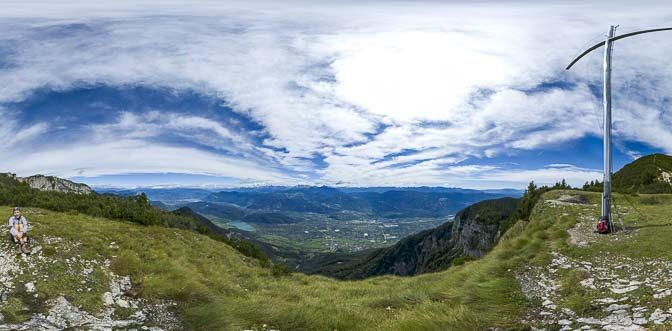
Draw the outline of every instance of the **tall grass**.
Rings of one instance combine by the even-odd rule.
[[[481,330],[494,326],[510,330],[527,328],[520,323],[529,304],[521,292],[514,275],[529,264],[545,265],[550,259],[550,250],[560,250],[573,255],[596,254],[598,250],[622,251],[634,256],[640,254],[672,257],[670,250],[660,251],[665,242],[662,234],[656,234],[657,228],[641,228],[639,235],[650,235],[662,242],[630,244],[624,241],[614,247],[605,242],[580,250],[567,246],[567,229],[577,222],[574,211],[538,203],[533,210],[529,222],[519,221],[511,227],[492,251],[482,259],[470,261],[442,272],[412,277],[382,276],[359,281],[338,281],[324,277],[274,271],[260,266],[258,261],[244,256],[225,244],[188,231],[114,221],[77,214],[66,214],[34,209],[26,211],[28,218],[35,223],[34,237],[55,236],[81,241],[79,254],[111,259],[113,272],[122,275],[131,275],[133,285],[138,295],[148,300],[165,299],[176,301],[186,330],[232,330],[273,328],[283,330]],[[648,225],[662,224],[668,221],[672,208],[637,204],[656,221]],[[567,305],[580,309],[576,303],[586,294],[569,292]],[[571,192],[574,194],[585,194],[593,204],[599,200],[599,194]],[[542,199],[557,196],[561,192],[554,191],[545,194]],[[568,281],[575,281],[582,275],[569,275]],[[10,207],[2,207],[0,213],[10,214]],[[118,250],[108,247],[112,240],[118,244]]]

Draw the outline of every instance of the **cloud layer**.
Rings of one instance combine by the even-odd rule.
[[[672,23],[664,2],[638,3],[636,8],[627,2],[579,3],[428,2],[424,3],[366,2],[340,4],[288,2],[281,4],[259,2],[233,3],[202,2],[197,5],[150,1],[139,4],[122,2],[40,4],[40,18],[29,11],[39,4],[30,2],[10,5],[0,16],[0,28],[8,33],[0,37],[0,114],[5,120],[0,125],[3,155],[22,154],[19,165],[7,157],[0,161],[0,168],[24,174],[40,173],[89,177],[129,173],[189,173],[236,178],[245,183],[273,184],[386,185],[431,185],[477,187],[523,187],[530,179],[548,183],[564,178],[575,185],[600,176],[592,161],[561,167],[506,163],[506,156],[562,149],[563,144],[600,135],[600,53],[592,54],[567,73],[563,68],[586,42],[600,40],[610,23],[623,23],[622,32]],[[628,147],[633,143],[672,154],[672,114],[669,110],[672,64],[666,59],[672,48],[665,34],[635,37],[616,46],[614,65],[614,127],[622,161],[642,151]],[[77,91],[106,88],[124,91],[141,87],[158,96],[150,103],[143,94],[122,104],[69,101],[85,99]],[[221,111],[207,110],[193,99],[211,100]],[[544,164],[566,163],[558,155]],[[608,15],[595,15],[609,6]],[[586,153],[585,160],[601,157]]]

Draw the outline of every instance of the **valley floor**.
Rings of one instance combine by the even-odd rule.
[[[262,267],[257,261],[243,256],[226,244],[186,231],[106,220],[73,213],[59,213],[29,208],[24,212],[34,226],[33,234],[39,245],[38,251],[30,256],[13,256],[7,243],[0,244],[0,279],[2,295],[0,328],[50,328],[99,326],[101,330],[125,325],[139,328],[202,330],[482,330],[490,328],[503,330],[548,329],[671,329],[672,243],[672,196],[616,197],[627,231],[610,236],[592,235],[592,224],[598,213],[599,194],[576,191],[552,191],[543,196],[545,201],[538,203],[529,222],[519,222],[506,233],[494,250],[480,260],[471,261],[442,272],[411,277],[376,277],[361,281],[338,281],[323,277],[284,273],[278,269]],[[588,204],[573,204],[561,201],[561,195],[582,195],[588,199]],[[10,215],[10,207],[0,207],[0,215]]]

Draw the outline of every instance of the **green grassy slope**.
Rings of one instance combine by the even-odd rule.
[[[613,181],[614,190],[622,192],[659,193],[672,193],[672,156],[661,154],[652,154],[640,158],[625,166],[613,175]]]
[[[512,277],[495,277],[503,268],[492,261],[456,268],[449,273],[440,273],[411,278],[381,277],[359,282],[341,282],[319,276],[308,276],[300,274],[274,275],[271,269],[261,267],[256,260],[244,256],[225,244],[188,231],[114,221],[72,213],[58,213],[37,209],[26,209],[25,214],[34,226],[33,235],[44,251],[61,262],[74,254],[88,259],[111,260],[110,268],[116,275],[130,275],[136,295],[147,300],[172,300],[178,303],[178,312],[185,329],[231,330],[262,329],[264,324],[283,330],[426,330],[447,328],[477,329],[490,325],[512,325],[523,304],[515,288]],[[30,317],[21,308],[29,308],[32,313],[48,309],[45,302],[60,295],[73,299],[75,303],[92,312],[102,309],[102,294],[106,282],[105,275],[92,282],[100,286],[84,295],[76,290],[78,279],[59,277],[58,262],[41,270],[50,278],[24,277],[23,281],[34,281],[39,294],[39,305],[26,296],[10,293],[11,303],[0,306],[0,312],[18,322]],[[63,238],[65,247],[78,242],[75,248],[66,252],[61,246],[45,243],[54,237]],[[10,207],[1,207],[0,214],[10,214]],[[6,243],[1,249],[10,249]]]
[[[31,188],[28,184],[19,182],[10,174],[0,173],[0,204],[27,207],[35,207],[64,212],[79,212],[91,216],[130,221],[139,224],[185,229],[207,235],[215,239],[229,244],[245,255],[255,258],[270,266],[269,258],[255,245],[216,225],[209,220],[193,212],[187,207],[174,212],[168,212],[152,206],[144,193],[137,196],[128,197],[94,194],[82,194],[46,191]]]
[[[485,257],[441,272],[412,277],[383,276],[360,281],[338,281],[323,277],[298,274],[285,275],[260,266],[258,261],[244,256],[225,244],[185,230],[139,225],[70,213],[58,213],[36,209],[26,209],[26,215],[34,225],[34,236],[41,243],[42,251],[61,261],[75,254],[91,259],[111,261],[110,268],[116,275],[130,275],[134,295],[147,301],[174,300],[183,328],[190,330],[233,330],[250,329],[315,330],[481,330],[490,327],[509,329],[526,329],[527,325],[543,323],[534,313],[540,303],[522,293],[518,277],[532,268],[548,269],[557,253],[572,259],[598,261],[604,252],[634,259],[671,259],[672,255],[668,240],[672,235],[672,198],[667,195],[628,197],[640,213],[628,206],[624,196],[616,195],[626,225],[635,231],[612,236],[590,237],[586,247],[571,246],[569,230],[585,221],[591,227],[599,210],[597,205],[555,205],[541,201],[534,209],[529,222],[517,222],[504,236],[496,247]],[[54,264],[41,269],[49,278],[24,275],[23,281],[33,280],[40,296],[35,300],[15,292],[9,292],[9,302],[0,306],[3,316],[19,321],[28,317],[25,308],[33,312],[46,310],[46,300],[63,294],[88,311],[102,309],[101,294],[106,281],[104,273],[92,278],[92,291],[83,294],[76,290],[77,279],[67,278]],[[567,308],[580,315],[591,316],[603,313],[591,303],[603,293],[578,286],[578,279],[586,276],[573,268],[560,270],[554,275],[562,285],[553,299],[559,308]],[[652,294],[643,289],[632,292],[631,299],[649,306],[651,314],[654,307],[670,308],[670,299],[652,300]],[[565,192],[553,191],[545,194],[544,199],[554,199]],[[595,204],[600,194],[580,192]],[[46,244],[52,236],[66,239],[62,244]],[[62,252],[61,245],[78,242],[71,250]],[[10,207],[0,207],[0,215],[10,215]]]
[[[612,190],[616,192],[627,193],[635,192],[647,194],[666,193],[672,193],[672,156],[661,154],[651,154],[640,158],[626,165],[621,169],[612,175]],[[602,183],[598,182],[590,182],[583,186],[584,190],[597,191],[602,191]]]

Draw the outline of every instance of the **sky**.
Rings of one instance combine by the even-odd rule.
[[[3,1],[0,22],[0,172],[55,175],[100,187],[170,186],[211,187],[274,185],[388,186],[434,186],[476,188],[524,188],[530,180],[547,185],[563,179],[574,186],[602,177],[602,48],[584,58],[568,72],[565,67],[580,51],[604,39],[610,24],[619,24],[617,34],[643,29],[672,26],[672,5],[663,1],[309,1],[92,1]],[[641,155],[672,152],[672,61],[672,32],[660,32],[616,41],[613,61],[614,171]]]

